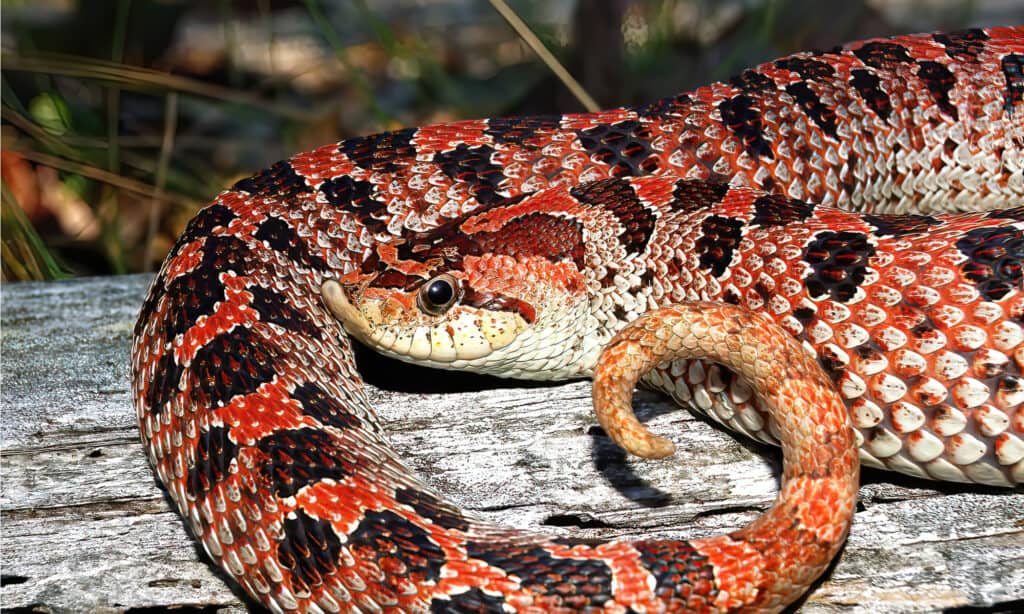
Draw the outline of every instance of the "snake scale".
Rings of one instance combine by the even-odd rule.
[[[792,55],[720,82],[648,105],[589,114],[464,121],[355,138],[297,155],[232,186],[192,220],[152,284],[134,332],[132,395],[151,464],[205,550],[247,593],[275,612],[633,612],[779,610],[805,590],[836,552],[850,524],[860,462],[922,477],[1008,486],[1024,482],[1024,28],[996,28],[863,41],[825,51]],[[785,462],[781,497],[761,519],[729,535],[693,541],[584,542],[488,525],[446,502],[403,466],[363,393],[345,331],[386,354],[435,366],[535,379],[595,376],[594,403],[608,434],[631,451],[656,458],[672,452],[668,441],[650,434],[633,418],[628,401],[637,378],[735,430],[783,445]]]

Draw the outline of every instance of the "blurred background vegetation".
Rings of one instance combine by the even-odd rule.
[[[358,134],[465,118],[585,109],[487,0],[2,0],[2,269],[3,281],[155,270],[190,217],[227,185],[292,153]],[[848,40],[907,32],[1021,22],[1022,0],[854,0],[838,3],[800,0],[506,0],[509,5],[602,108],[646,102],[728,76],[741,69],[799,49],[827,48]]]

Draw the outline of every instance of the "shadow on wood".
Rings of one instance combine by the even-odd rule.
[[[128,392],[128,358],[131,330],[149,279],[146,275],[37,284],[8,284],[1,287],[3,371],[0,470],[0,514],[2,533],[0,596],[5,610],[68,612],[157,612],[173,606],[183,612],[233,612],[246,607],[204,559],[155,482],[143,453]],[[738,528],[762,511],[776,495],[778,466],[776,450],[738,439],[649,393],[637,394],[637,410],[651,428],[676,440],[679,452],[666,462],[628,459],[595,424],[590,405],[590,383],[536,384],[422,370],[362,355],[359,363],[370,375],[369,397],[388,427],[392,442],[415,471],[461,506],[501,523],[567,533],[579,538],[698,537]],[[960,485],[939,485],[880,472],[866,472],[860,506],[849,541],[831,572],[800,605],[800,612],[1010,611],[1024,604],[1024,493]]]

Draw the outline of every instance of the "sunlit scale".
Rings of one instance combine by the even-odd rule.
[[[865,461],[908,473],[949,479],[950,469],[934,460],[941,455],[956,467],[989,463],[993,470],[974,468],[956,475],[1002,485],[1015,481],[1013,468],[997,460],[993,441],[1011,412],[1024,401],[1024,384],[996,378],[1020,372],[998,345],[1012,351],[1019,343],[1020,326],[1002,318],[1021,292],[1019,288],[992,300],[962,289],[951,274],[950,262],[962,268],[966,259],[923,231],[899,231],[900,237],[885,236],[866,218],[818,207],[814,214],[779,225],[758,226],[758,193],[735,189],[698,208],[677,207],[675,197],[692,188],[685,182],[639,179],[603,188],[608,195],[628,189],[646,215],[656,221],[649,230],[645,252],[624,255],[613,224],[587,233],[579,251],[598,255],[603,267],[581,271],[595,297],[593,319],[550,312],[550,306],[573,302],[568,296],[556,301],[535,286],[514,295],[535,307],[539,322],[523,326],[530,336],[564,342],[565,355],[581,356],[576,348],[633,318],[636,304],[659,306],[670,296],[729,299],[730,294],[746,308],[764,310],[788,331],[809,340],[833,374],[864,441]],[[691,360],[680,375],[662,368],[648,383],[737,430],[770,441],[771,422],[746,400],[735,401],[726,391],[732,375]],[[949,237],[952,230],[985,235],[988,229],[1005,228],[1019,236],[1024,224],[975,215],[934,219],[927,225]],[[697,254],[676,277],[661,268],[657,294],[642,280],[644,267],[657,268],[652,254]],[[561,203],[562,194],[542,192],[514,206],[524,211],[544,210],[548,201]],[[500,360],[505,368],[521,371],[513,352],[477,357],[473,367],[487,370],[487,360]],[[735,233],[720,251],[709,250],[729,233]],[[542,251],[536,253],[540,267],[554,258]],[[483,279],[477,292],[494,292]],[[574,319],[567,336],[564,319]],[[946,295],[958,301],[956,306],[944,302]],[[562,332],[545,334],[546,326]],[[607,206],[623,206],[611,199]],[[747,232],[758,238],[748,242]],[[928,279],[936,288],[920,283]]]
[[[874,41],[816,54],[801,54],[743,72],[732,79],[644,107],[591,114],[466,121],[359,137],[306,152],[237,183],[191,222],[154,283],[135,330],[132,391],[150,461],[203,547],[246,592],[274,612],[468,611],[782,609],[816,576],[844,537],[857,465],[840,440],[860,446],[861,461],[919,477],[1002,485],[1024,482],[1024,292],[1021,271],[1024,211],[981,212],[1024,203],[1024,157],[1021,136],[1024,31],[998,28]],[[764,442],[829,431],[836,436],[799,461],[793,476],[833,457],[828,481],[795,479],[782,490],[802,502],[790,512],[769,515],[729,539],[568,545],[472,519],[425,487],[397,458],[360,386],[344,330],[386,353],[424,364],[514,377],[557,378],[589,375],[599,364],[631,372],[684,404]],[[693,351],[712,339],[732,371],[692,355],[640,369],[625,351],[599,362],[603,347],[631,335],[651,348]],[[782,370],[803,366],[757,387],[735,374],[752,368]],[[746,342],[722,332],[745,318],[767,318]],[[673,324],[681,301],[715,301],[716,305],[686,316],[692,327]],[[791,353],[746,354],[764,334]],[[767,396],[799,410],[771,415]],[[819,541],[805,544],[788,538],[795,526]],[[778,543],[778,561],[751,544]],[[614,395],[622,405],[632,383]],[[960,218],[939,212],[976,211]]]

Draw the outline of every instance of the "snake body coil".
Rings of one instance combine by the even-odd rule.
[[[855,446],[863,462],[922,477],[1010,486],[1024,480],[1024,28],[995,28],[859,42],[825,52],[795,54],[712,85],[646,106],[591,114],[466,121],[355,138],[295,156],[231,187],[192,220],[152,285],[135,329],[132,374],[140,428],[156,473],[207,551],[248,593],[277,612],[716,611],[783,608],[820,573],[845,536],[856,488]],[[355,370],[345,330],[383,352],[423,364],[540,379],[594,374],[596,408],[610,435],[630,449],[655,457],[671,451],[632,420],[627,397],[637,377],[734,429],[784,446],[786,465],[781,498],[763,518],[730,536],[692,542],[580,543],[494,527],[445,502],[408,471],[387,443]]]

